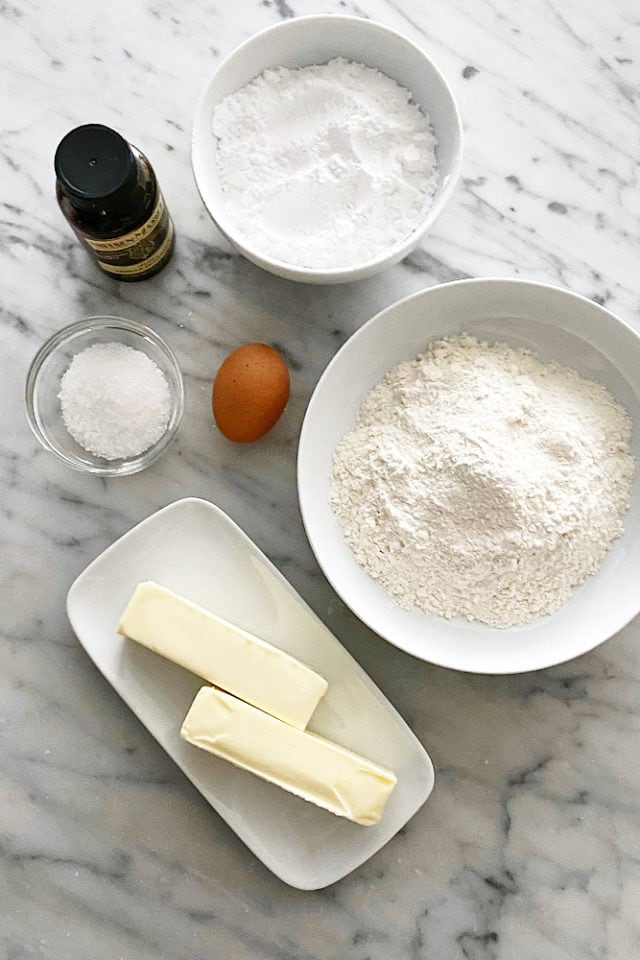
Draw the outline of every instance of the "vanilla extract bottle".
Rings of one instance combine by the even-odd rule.
[[[86,124],[71,131],[62,139],[55,153],[56,194],[62,212],[76,235],[102,271],[117,280],[136,281],[146,279],[160,272],[170,260],[174,247],[174,228],[152,167],[146,156],[114,130],[101,124]]]

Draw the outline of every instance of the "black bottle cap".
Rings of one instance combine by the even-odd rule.
[[[59,144],[55,154],[54,164],[56,175],[60,188],[73,205],[88,208],[99,206],[116,207],[125,200],[137,183],[137,163],[130,146],[122,136],[110,128],[99,124],[88,124],[76,128],[68,133]]]

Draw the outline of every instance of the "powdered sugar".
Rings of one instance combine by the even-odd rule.
[[[431,198],[436,184],[435,140],[429,120],[411,100],[411,93],[383,74],[364,65],[337,58],[325,64],[296,69],[280,68],[268,70],[244,87],[223,99],[213,113],[213,131],[219,139],[216,160],[227,207],[254,247],[268,255],[299,266],[322,268],[343,267],[367,261],[411,232]]]
[[[399,365],[367,396],[354,430],[341,441],[334,456],[332,506],[358,561],[405,607],[415,606],[446,617],[460,616],[503,627],[525,623],[553,611],[569,598],[572,588],[594,573],[621,529],[635,463],[629,453],[630,419],[603,387],[566,368],[542,362],[530,352],[462,336],[433,343],[419,359]]]

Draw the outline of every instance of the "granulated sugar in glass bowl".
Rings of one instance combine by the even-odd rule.
[[[27,415],[31,428],[42,445],[74,469],[107,476],[126,475],[140,471],[156,460],[170,443],[178,428],[184,407],[184,387],[177,360],[165,342],[150,328],[124,319],[112,317],[92,317],[64,328],[43,345],[34,359],[27,377],[26,390]]]
[[[166,378],[155,362],[144,352],[115,341],[93,344],[75,355],[62,377],[59,396],[63,420],[68,431],[84,450],[107,460],[128,459],[142,454],[157,442],[164,433],[169,420],[171,405],[170,391]]]

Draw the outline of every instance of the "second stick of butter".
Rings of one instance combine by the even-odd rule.
[[[393,772],[337,744],[311,732],[297,730],[257,710],[236,698],[214,688],[204,687],[198,693],[183,723],[180,735],[187,741],[337,815],[363,825],[371,825],[378,822],[397,781]]]

